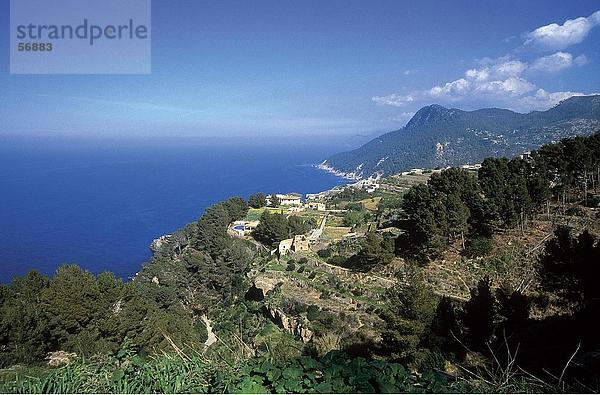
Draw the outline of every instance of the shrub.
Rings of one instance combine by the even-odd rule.
[[[341,337],[339,334],[328,332],[315,337],[313,342],[316,352],[318,356],[323,356],[332,351],[339,350],[341,347]]]
[[[318,319],[319,315],[320,308],[316,305],[312,304],[313,305],[309,305],[307,309],[307,318],[311,321]]]
[[[325,249],[319,250],[317,253],[318,256],[324,259],[331,257],[332,253],[332,252],[331,248],[327,248]]]
[[[580,208],[578,207],[570,207],[570,208],[566,210],[566,215],[571,216],[582,216],[584,215],[584,211]],[[589,206],[589,203],[588,204]]]
[[[472,240],[466,245],[464,252],[466,256],[471,257],[480,257],[488,255],[492,251],[493,247],[493,239],[484,237],[480,237]]]
[[[587,207],[597,208],[600,207],[600,196],[596,195],[592,196],[588,196],[587,203]]]
[[[339,255],[335,255],[337,256],[332,256],[328,261],[329,264],[337,266],[344,267],[347,261],[347,258],[344,257]]]

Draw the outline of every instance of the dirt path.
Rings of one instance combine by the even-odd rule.
[[[207,339],[204,343],[206,347],[208,347],[217,342],[217,340],[216,336],[213,331],[212,324],[211,322],[205,314],[201,318],[206,327],[207,333]]]
[[[317,241],[321,236],[325,227],[327,219],[328,219],[328,215],[326,214],[323,218],[320,226],[318,229],[314,229],[311,233],[309,237],[309,240],[313,241]]]

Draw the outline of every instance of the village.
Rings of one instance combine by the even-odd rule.
[[[380,229],[376,219],[379,203],[384,196],[394,197],[416,183],[426,182],[432,173],[419,169],[386,178],[376,177],[360,180],[355,183],[337,186],[331,189],[317,193],[309,193],[304,196],[298,193],[279,193],[267,195],[264,207],[250,208],[245,218],[231,223],[227,231],[230,236],[253,241],[253,233],[259,225],[261,215],[266,211],[283,214],[287,217],[294,216],[307,220],[314,224],[310,231],[280,241],[277,247],[269,250],[271,255],[284,256],[304,252],[317,252],[341,240],[361,238],[369,231],[398,233],[400,229]]]
[[[352,227],[343,226],[342,219],[344,215],[348,210],[342,202],[332,202],[333,197],[347,189],[362,191],[371,195],[382,187],[377,179],[360,180],[353,184],[337,186],[329,190],[318,193],[310,193],[303,196],[298,193],[277,193],[266,196],[266,206],[258,208],[250,208],[246,217],[242,220],[233,222],[229,227],[229,234],[234,237],[249,238],[260,223],[260,215],[266,210],[291,216],[296,216],[306,219],[313,219],[316,227],[310,230],[307,234],[299,235],[281,241],[277,250],[272,252],[282,256],[292,253],[311,250],[312,247],[324,241],[336,241],[343,237],[355,237],[357,232],[351,232]]]

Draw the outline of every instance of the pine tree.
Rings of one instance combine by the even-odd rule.
[[[495,299],[491,291],[491,282],[487,276],[479,281],[477,287],[471,290],[471,297],[465,306],[465,312],[464,323],[467,329],[471,345],[475,350],[482,351],[486,350],[486,344],[491,340],[494,333],[494,321],[496,313],[496,306]]]

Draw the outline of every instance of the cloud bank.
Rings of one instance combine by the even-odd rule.
[[[571,20],[567,20],[561,25],[553,23],[543,26],[525,34],[525,39],[524,46],[544,50],[560,50],[582,42],[593,28],[600,25],[600,11],[598,11],[587,17],[581,17]]]
[[[510,108],[517,111],[545,110],[570,97],[585,94],[581,92],[571,91],[550,92],[530,81],[530,77],[542,74],[553,74],[578,66],[588,64],[587,57],[583,54],[576,55],[562,50],[569,46],[582,42],[592,29],[600,24],[600,10],[589,16],[566,21],[561,25],[554,23],[540,27],[525,34],[522,47],[545,51],[549,53],[527,62],[509,55],[497,58],[486,58],[479,60],[477,67],[466,70],[460,78],[434,86],[427,90],[415,91],[403,95],[395,93],[389,95],[372,97],[372,101],[380,105],[399,107],[415,104],[424,104],[432,101],[451,104],[456,102],[473,103]]]

